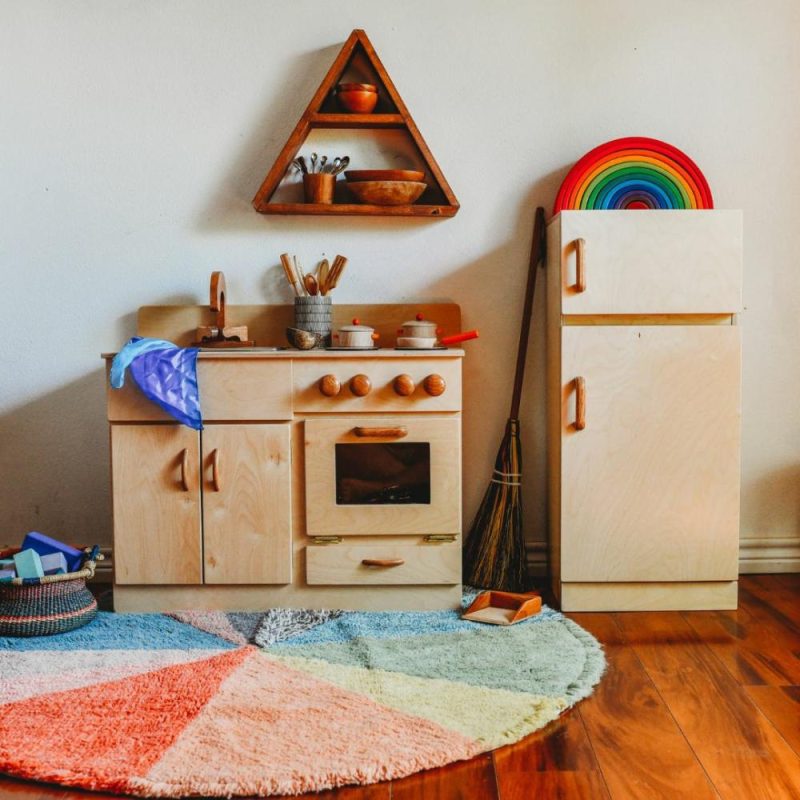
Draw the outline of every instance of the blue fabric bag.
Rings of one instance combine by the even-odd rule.
[[[196,367],[198,348],[180,348],[173,343],[163,340],[139,337],[132,337],[112,361],[110,381],[112,387],[118,389],[124,385],[125,370],[129,369],[132,376],[144,395],[180,422],[196,430],[203,429]]]

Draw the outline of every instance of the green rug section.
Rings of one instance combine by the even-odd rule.
[[[602,651],[596,640],[576,624],[560,616],[534,624],[521,624],[509,627],[483,625],[469,631],[390,638],[356,637],[346,642],[271,647],[268,652],[274,655],[317,660],[330,663],[449,681],[564,700],[570,704],[588,695],[601,676],[605,663]]]

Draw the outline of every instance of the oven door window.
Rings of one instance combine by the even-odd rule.
[[[339,443],[335,444],[336,501],[338,505],[381,505],[430,504],[431,491],[430,468],[430,442],[393,443]]]

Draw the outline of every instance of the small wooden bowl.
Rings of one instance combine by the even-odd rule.
[[[360,182],[369,181],[403,181],[420,182],[424,180],[425,173],[421,171],[392,169],[377,169],[375,170],[348,170],[344,172],[345,178],[348,181]]]
[[[338,90],[336,96],[338,101],[344,110],[353,113],[361,113],[365,114],[370,113],[374,110],[378,100],[378,95],[376,91],[354,90]]]
[[[423,193],[428,185],[423,182],[401,181],[364,181],[362,182],[347,182],[346,185],[361,203],[383,206],[396,206],[413,204]]]
[[[286,333],[287,339],[291,346],[300,350],[309,350],[322,345],[323,334],[314,333],[291,327],[286,327]]]

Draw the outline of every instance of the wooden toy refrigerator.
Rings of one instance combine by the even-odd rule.
[[[547,297],[549,502],[550,560],[554,591],[564,610],[724,609],[737,606],[740,464],[741,342],[735,314],[741,310],[742,254],[741,211],[561,211],[548,225]]]

